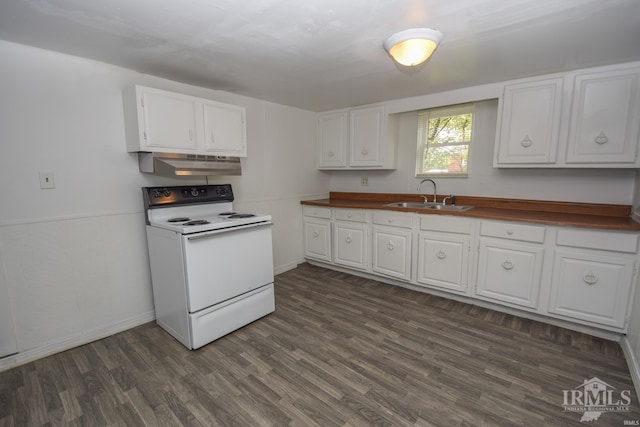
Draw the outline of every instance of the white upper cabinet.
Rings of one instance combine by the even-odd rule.
[[[139,128],[139,146],[134,146],[134,151],[155,151],[176,152],[197,153],[198,145],[196,127],[197,106],[192,98],[178,94],[149,88],[136,87],[137,101],[137,109]]]
[[[134,90],[125,92],[125,120],[127,136],[127,147],[129,152],[157,152],[244,157],[247,153],[245,108],[152,88],[135,86]]]
[[[639,70],[627,70],[602,73],[590,73],[576,76],[574,83],[574,95],[567,152],[567,163],[613,163],[634,165],[636,161],[638,140],[640,107],[639,86],[640,74]]]
[[[555,78],[519,84],[509,85],[505,87],[502,109],[503,113],[501,119],[498,136],[498,164],[519,163],[555,163],[559,138],[560,118],[562,103],[563,78]]]
[[[204,120],[205,150],[207,154],[243,157],[247,155],[246,143],[245,108],[216,102],[204,102],[202,108],[203,108]]]
[[[394,124],[395,120],[389,117],[381,106],[374,106],[370,107],[334,111],[318,114],[318,169],[395,169],[397,138]]]
[[[500,105],[495,150],[494,167],[617,168],[636,168],[640,166],[637,156],[640,121],[640,69],[636,66],[618,66],[579,71],[552,78],[531,80],[506,85]]]
[[[318,168],[342,168],[347,166],[348,116],[348,111],[340,111],[331,113],[321,114],[318,119]]]
[[[358,167],[361,166],[365,167],[369,166],[382,167],[384,162],[384,143],[387,136],[383,134],[385,129],[384,122],[384,111],[382,107],[372,107],[374,108],[354,109],[350,111],[350,166]]]

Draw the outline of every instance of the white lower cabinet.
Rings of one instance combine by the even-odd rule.
[[[404,213],[384,211],[375,211],[373,214],[373,263],[372,268],[373,272],[407,281],[411,280],[412,242],[412,234],[411,230],[413,222],[413,215]]]
[[[432,233],[420,233],[418,253],[419,253],[417,282],[461,293],[466,293],[468,281],[468,257],[470,241],[470,236],[431,232]]]
[[[538,299],[543,266],[544,249],[542,245],[545,238],[545,227],[525,224],[493,221],[482,221],[480,225],[480,235],[477,283],[475,293],[480,298],[502,302],[522,308],[535,310],[538,306]]]
[[[514,222],[475,219],[458,216],[418,214],[379,210],[353,209],[335,209],[303,206],[305,258],[393,279],[403,282],[444,291],[573,323],[624,333],[636,281],[640,242],[640,233],[547,226]]]
[[[584,230],[559,230],[557,246],[555,251],[553,275],[550,298],[549,312],[560,316],[618,328],[625,327],[629,301],[635,274],[637,259],[635,254],[637,250],[638,236],[634,234]]]
[[[369,231],[368,216],[367,212],[362,210],[336,209],[334,212],[335,221],[333,227],[334,235],[333,244],[334,258],[333,260],[335,264],[366,271],[369,270]]]
[[[304,251],[305,257],[328,262],[332,262],[331,243],[331,210],[326,208],[320,208],[305,206],[303,208],[304,246]]]
[[[467,293],[468,286],[469,258],[472,227],[472,223],[470,219],[437,215],[424,216],[420,217],[420,229],[418,247],[418,260],[417,283],[439,288],[458,293]]]
[[[526,308],[533,309],[537,308],[544,248],[518,244],[501,242],[496,240],[481,239],[479,251],[478,279],[476,289],[476,295],[484,299],[489,299],[507,303]]]

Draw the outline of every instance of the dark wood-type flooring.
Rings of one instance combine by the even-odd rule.
[[[604,413],[588,426],[623,426],[625,420],[640,420],[638,402],[622,352],[617,343],[481,308],[304,264],[276,278],[276,312],[194,352],[186,349],[152,322],[101,340],[0,373],[0,426],[74,425],[79,426],[163,426],[168,425],[221,426],[549,426],[588,425],[579,421],[582,414],[562,412],[563,390],[573,389],[594,376],[620,390],[632,390],[632,411],[628,413]]]

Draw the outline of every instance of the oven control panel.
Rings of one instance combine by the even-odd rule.
[[[161,207],[176,206],[194,203],[232,202],[234,199],[232,188],[230,184],[224,184],[220,185],[181,186],[157,187],[142,187],[145,209],[163,206]]]

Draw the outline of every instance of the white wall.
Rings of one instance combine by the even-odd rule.
[[[632,204],[635,174],[634,170],[556,169],[498,169],[492,167],[497,111],[497,99],[479,102],[475,109],[474,140],[470,151],[469,178],[437,178],[438,193],[477,196],[596,203]],[[331,176],[330,190],[334,191],[392,193],[415,193],[420,179],[415,178],[415,158],[417,131],[417,114],[413,112],[401,113],[399,132],[398,163],[396,171],[338,171],[328,172]],[[480,98],[496,91],[478,90],[471,88],[466,96],[457,91],[451,93],[450,97],[445,93],[413,99],[409,105],[414,108],[448,105],[473,100],[474,92]],[[409,102],[398,101],[390,102],[388,109],[393,110]],[[361,186],[361,176],[367,176],[369,186]],[[428,192],[432,191],[431,187],[425,184],[424,189]]]
[[[245,106],[247,110],[248,159],[243,159],[243,176],[210,179],[210,183],[229,182],[233,185],[237,207],[272,214],[274,218],[274,262],[277,273],[292,268],[303,258],[299,200],[327,195],[329,177],[315,170],[315,113],[222,92],[185,85],[97,62],[0,41],[0,195],[0,283],[8,289],[19,355],[0,360],[1,369],[154,319],[140,186],[206,183],[204,178],[180,180],[143,174],[138,171],[137,156],[126,152],[122,99],[123,89],[137,83]],[[56,188],[52,190],[39,189],[39,171],[53,171]]]

